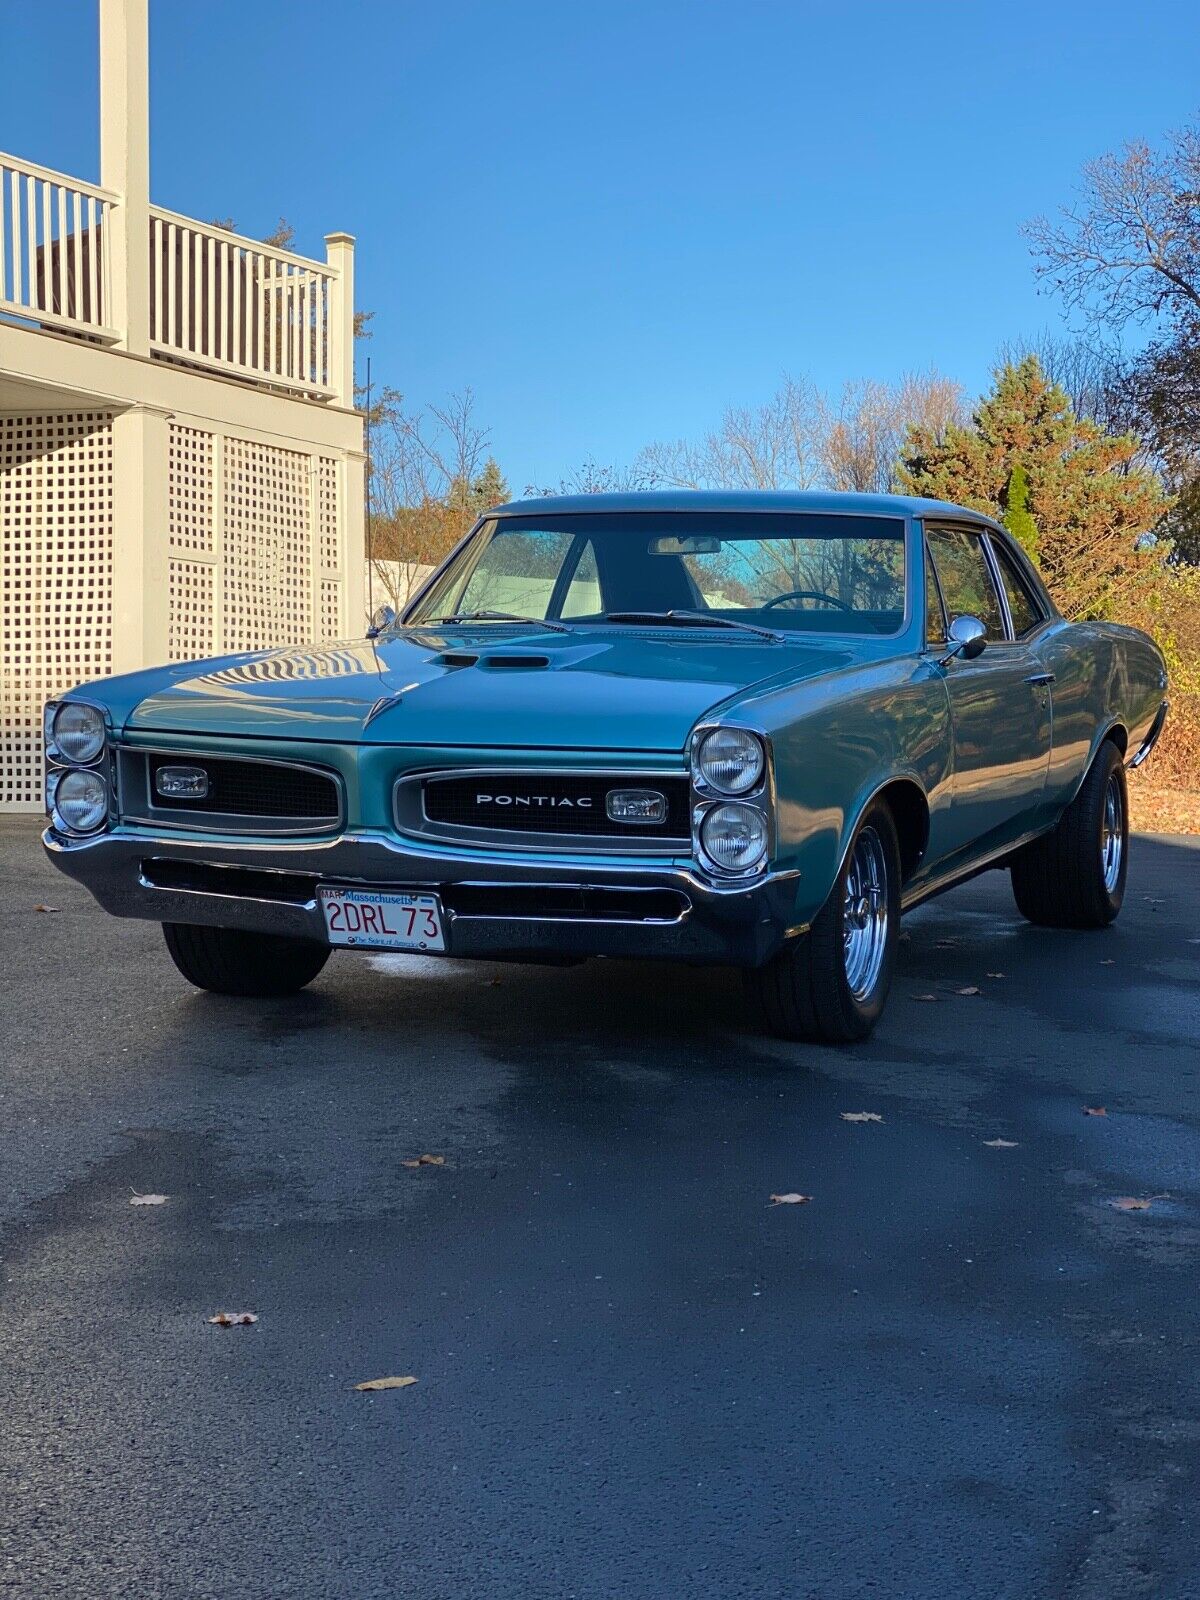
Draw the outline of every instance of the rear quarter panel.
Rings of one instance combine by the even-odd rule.
[[[1166,691],[1165,661],[1153,640],[1136,628],[1105,622],[1069,623],[1061,620],[1040,642],[1039,651],[1056,677],[1053,686],[1053,741],[1046,795],[1048,811],[1058,812],[1076,795],[1098,746],[1113,728],[1121,730],[1131,757],[1148,732]]]
[[[948,699],[942,676],[928,660],[908,655],[845,669],[793,687],[784,686],[748,696],[724,712],[722,720],[740,722],[769,736],[774,752],[777,818],[776,863],[781,870],[797,871],[796,921],[808,923],[827,899],[855,825],[869,799],[883,784],[899,776],[913,780],[926,795],[931,813],[929,857],[935,853],[939,819],[949,804],[952,749]]]

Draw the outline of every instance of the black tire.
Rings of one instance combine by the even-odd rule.
[[[331,953],[328,947],[311,940],[206,926],[164,923],[163,930],[167,948],[179,972],[196,987],[213,993],[245,997],[276,997],[295,994],[320,973]]]
[[[1054,831],[1024,846],[1011,861],[1012,886],[1019,911],[1032,923],[1046,927],[1082,929],[1107,927],[1118,915],[1124,896],[1128,864],[1128,798],[1123,758],[1117,745],[1108,739],[1101,746],[1074,801],[1066,809]],[[1114,804],[1118,812],[1116,832],[1118,856],[1115,866],[1110,855]]]
[[[846,1044],[868,1037],[882,1013],[891,983],[899,932],[901,871],[899,844],[894,819],[884,802],[873,803],[860,821],[833,890],[808,933],[792,940],[764,966],[745,973],[748,999],[767,1029],[780,1037],[829,1044]],[[882,880],[877,898],[886,910],[878,940],[878,958],[863,984],[853,988],[848,975],[848,920],[847,891],[860,843],[868,836],[879,845],[877,863]],[[873,856],[875,843],[863,845]]]

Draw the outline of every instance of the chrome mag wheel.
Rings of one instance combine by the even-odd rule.
[[[1125,808],[1120,769],[1115,769],[1109,776],[1105,790],[1101,842],[1102,865],[1105,888],[1109,893],[1113,893],[1119,881],[1125,845]]]
[[[870,996],[878,981],[886,950],[889,912],[888,901],[887,858],[879,835],[873,827],[865,827],[858,836],[853,848],[845,880],[844,916],[844,960],[846,981],[853,998],[860,1004]]]

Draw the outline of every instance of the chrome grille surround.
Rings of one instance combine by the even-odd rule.
[[[163,748],[123,746],[117,752],[120,815],[124,821],[168,829],[263,837],[322,836],[341,831],[347,814],[341,775],[314,763],[235,755],[179,747]],[[153,777],[158,766],[187,764],[225,775],[231,809],[222,809],[220,782],[203,802],[195,805],[155,795]],[[262,809],[255,809],[255,794],[262,796]]]
[[[401,835],[496,849],[539,852],[690,856],[690,789],[686,769],[591,768],[490,766],[428,770],[405,774],[393,786],[393,810],[396,829]],[[587,824],[576,829],[566,825],[542,829],[526,825],[532,818],[529,812],[512,813],[520,822],[507,827],[495,816],[480,824],[430,817],[426,802],[426,785],[456,783],[467,780],[472,784],[490,783],[500,790],[506,785],[546,784],[552,793],[556,779],[565,786],[588,785],[601,793],[600,807],[591,810]],[[668,820],[660,826],[634,826],[609,819],[604,811],[603,791],[616,788],[659,789],[668,797]]]

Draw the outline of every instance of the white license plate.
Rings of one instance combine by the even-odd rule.
[[[333,945],[423,951],[446,951],[443,916],[439,897],[428,893],[380,892],[321,885],[320,896],[329,941]]]

